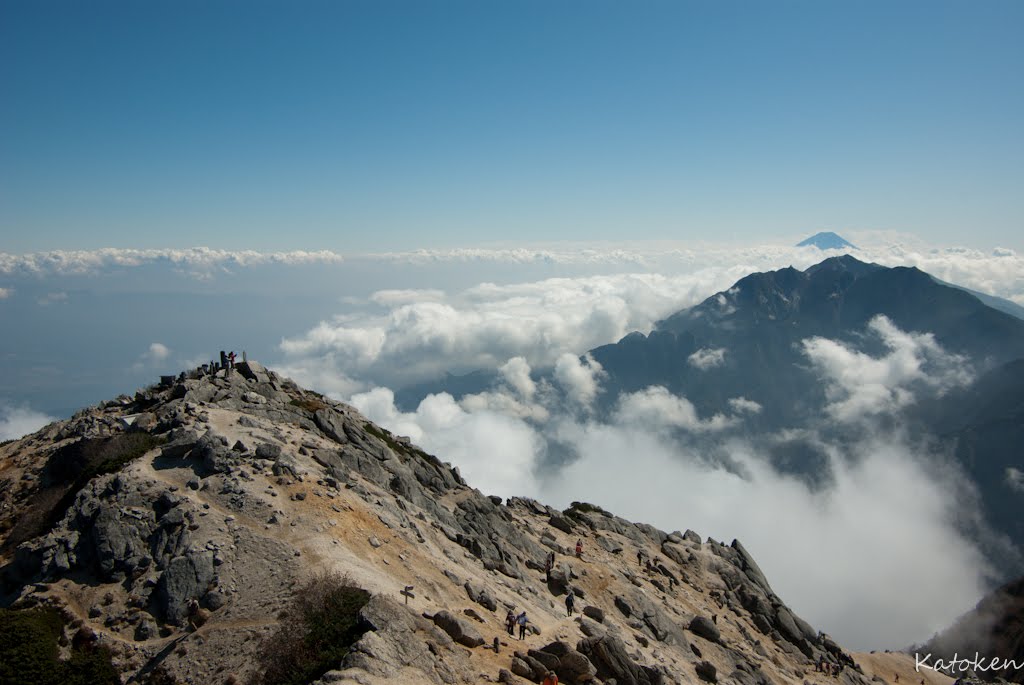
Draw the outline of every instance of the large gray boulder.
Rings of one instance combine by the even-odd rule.
[[[566,517],[559,515],[552,515],[549,519],[549,525],[561,531],[571,535],[575,531],[571,520]]]
[[[330,439],[339,444],[347,444],[349,441],[345,431],[345,417],[341,413],[330,407],[325,407],[314,412],[314,422],[319,429]]]
[[[340,666],[348,673],[361,671],[381,679],[395,682],[403,668],[411,667],[421,672],[427,681],[440,684],[459,682],[461,673],[466,669],[468,662],[466,655],[454,647],[454,643],[446,633],[392,599],[382,595],[374,595],[359,613],[360,625],[368,631],[351,649]],[[365,678],[360,675],[354,675],[348,682],[364,682]]]
[[[594,666],[598,676],[604,681],[614,680],[619,685],[660,685],[664,682],[662,673],[654,667],[645,666],[634,662],[627,652],[625,645],[619,637],[611,634],[604,634],[582,639],[577,645],[577,651],[586,656]]]
[[[485,641],[477,629],[467,622],[443,609],[432,617],[433,622],[456,642],[470,648],[474,648],[483,645]]]
[[[492,611],[497,611],[497,602],[486,590],[477,586],[471,581],[466,581],[464,587],[469,598],[476,603]]]
[[[235,368],[242,376],[248,380],[252,380],[258,383],[270,383],[270,378],[265,368],[260,363],[253,361],[246,361],[235,364]]]
[[[554,671],[561,682],[574,684],[587,682],[593,679],[597,674],[597,669],[584,654],[577,650],[567,643],[560,641],[556,641],[547,645],[536,652],[531,651],[531,655],[543,663],[549,669]]]
[[[695,671],[699,678],[707,682],[713,683],[717,683],[717,669],[713,664],[705,660],[696,664]]]
[[[183,624],[188,615],[188,606],[191,600],[197,599],[206,594],[214,578],[213,552],[203,551],[172,559],[158,581],[157,594],[160,608],[168,622],[177,625]]]
[[[721,638],[720,632],[716,624],[710,619],[704,616],[695,616],[690,622],[688,628],[691,632],[712,642],[719,643]]]

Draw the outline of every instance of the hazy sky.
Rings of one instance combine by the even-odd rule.
[[[375,251],[549,240],[803,237],[818,230],[896,230],[914,233],[933,243],[1022,248],[1024,159],[1023,4],[1019,2],[491,2],[71,2],[2,0],[0,12],[0,251],[11,253],[102,247],[185,247]]]

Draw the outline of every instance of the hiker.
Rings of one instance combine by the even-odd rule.
[[[229,368],[233,369],[235,365],[236,354],[233,350],[227,355],[228,365]]]
[[[577,558],[581,558],[583,547],[582,539],[578,539],[576,545],[575,550],[575,554]]]
[[[540,685],[558,685],[558,677],[554,672],[549,670],[545,675],[544,679]]]
[[[522,640],[525,638],[526,630],[528,619],[525,611],[521,612],[516,619],[516,623],[518,623],[519,627],[519,639]]]
[[[638,567],[642,567],[642,553],[643,552],[639,551],[637,553]]]
[[[552,559],[550,553],[546,558],[545,562],[545,566],[546,582],[550,582],[551,578],[550,575],[552,568]]]
[[[894,674],[895,676],[895,682],[898,683],[899,681],[899,674]]]
[[[514,628],[516,620],[516,616],[513,612],[514,607],[508,610],[505,620],[506,626],[507,631],[510,636],[514,636]]]
[[[570,591],[567,595],[565,602],[567,610],[567,615],[572,616],[574,612],[574,594]]]

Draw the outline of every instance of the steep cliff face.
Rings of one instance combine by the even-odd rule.
[[[456,469],[374,425],[352,408],[310,392],[253,363],[227,374],[184,379],[84,410],[29,437],[0,446],[0,537],[4,606],[54,605],[80,630],[111,649],[125,679],[142,682],[157,669],[186,683],[256,681],[261,645],[279,626],[296,588],[318,572],[339,572],[374,595],[359,614],[364,634],[321,682],[538,682],[550,668],[565,682],[679,683],[703,680],[754,683],[867,683],[847,653],[788,609],[741,544],[703,540],[692,531],[667,533],[582,503],[562,512],[532,500],[488,497],[466,484]],[[504,630],[508,610],[529,616],[528,632],[521,641]],[[821,662],[836,666],[837,677],[815,670]],[[575,598],[574,614],[569,617],[565,599]]]

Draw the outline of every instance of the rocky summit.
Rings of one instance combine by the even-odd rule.
[[[489,497],[464,482],[457,469],[370,422],[353,408],[308,391],[251,361],[213,374],[192,373],[87,409],[24,438],[0,446],[0,546],[4,612],[51,606],[62,618],[61,650],[86,643],[106,647],[123,683],[268,683],[266,657],[296,614],[295,595],[321,574],[342,574],[347,584],[367,591],[349,630],[354,642],[311,679],[319,683],[539,683],[552,670],[562,683],[638,684],[720,682],[747,684],[869,683],[849,653],[787,608],[741,543],[703,539],[692,531],[668,533],[579,502],[563,512],[529,499]],[[506,631],[506,616],[525,612],[524,626]]]

